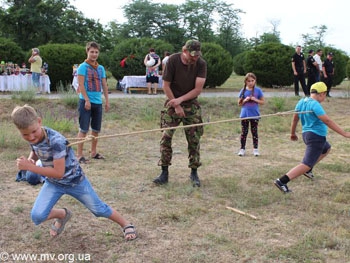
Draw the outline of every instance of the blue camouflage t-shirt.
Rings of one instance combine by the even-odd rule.
[[[42,162],[43,167],[53,167],[53,160],[58,159],[65,158],[65,171],[64,175],[62,179],[46,178],[50,182],[63,185],[69,185],[76,184],[84,174],[72,148],[67,146],[69,143],[63,135],[56,131],[47,127],[43,127],[44,132],[46,133],[44,140],[36,144],[30,144],[31,148]]]

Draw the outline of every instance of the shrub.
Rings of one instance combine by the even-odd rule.
[[[277,43],[268,43],[257,46],[254,50],[247,52],[246,61],[244,68],[245,72],[253,72],[256,74],[259,84],[266,87],[271,87],[272,85],[283,86],[290,86],[293,82],[293,77],[291,65],[291,58],[295,50],[292,47]]]
[[[1,55],[0,59],[1,61],[10,62],[16,63],[20,65],[24,62],[27,64],[27,58],[26,60],[23,50],[16,43],[11,40],[4,38],[0,38],[0,45]],[[29,54],[28,59],[30,56]]]
[[[247,73],[244,70],[244,66],[246,59],[247,52],[243,52],[241,53],[236,55],[233,59],[233,66],[234,72],[238,75],[243,76]]]
[[[222,84],[229,78],[232,73],[233,69],[233,61],[230,53],[220,46],[220,45],[212,43],[202,43],[202,48],[201,46],[202,54],[203,58],[207,61],[207,78],[205,86],[210,88],[223,85]]]
[[[346,75],[349,80],[350,78],[350,59],[348,59],[346,69]]]
[[[50,76],[51,86],[51,90],[56,91],[59,85],[69,86],[72,81],[72,67],[74,64],[78,64],[84,61],[86,57],[85,46],[81,46],[76,44],[46,44],[48,45],[39,46],[41,56],[44,62],[48,63],[48,75]]]

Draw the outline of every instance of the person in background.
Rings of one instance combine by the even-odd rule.
[[[321,58],[323,53],[324,52],[320,49],[319,48],[316,52],[316,53],[313,57],[315,61],[316,61],[318,65],[318,69],[316,77],[316,81],[314,82],[319,82],[321,77],[322,71],[322,62]],[[307,88],[309,89],[307,90],[309,90],[311,86]]]
[[[78,138],[82,139],[86,137],[91,124],[91,135],[97,138],[101,129],[103,109],[102,106],[102,91],[105,98],[105,111],[108,112],[109,108],[109,104],[108,89],[106,77],[106,72],[103,66],[98,64],[97,60],[100,52],[100,46],[95,42],[88,42],[86,46],[87,59],[79,65],[77,72],[78,76],[79,104],[79,127]],[[91,158],[96,159],[105,159],[102,155],[97,152],[97,139],[93,139],[91,143]],[[83,154],[83,142],[77,145],[77,156],[80,163],[87,163],[88,161]]]
[[[19,75],[21,70],[21,69],[18,64],[13,65],[15,66],[15,73],[14,71],[15,75]]]
[[[258,125],[260,117],[259,104],[262,105],[264,104],[264,97],[261,88],[256,86],[256,77],[254,73],[247,73],[244,80],[244,86],[241,90],[239,94],[239,98],[238,103],[241,108],[240,118],[244,118],[241,121],[241,135],[240,139],[241,145],[240,151],[238,153],[239,156],[244,156],[246,152],[245,150],[246,146],[246,141],[248,133],[250,123],[253,142],[253,156],[259,156],[260,154],[258,148]]]
[[[327,88],[327,97],[331,97],[330,92],[333,84],[334,70],[334,65],[333,58],[334,54],[331,52],[330,51],[327,55],[327,57],[323,63],[322,67],[323,75],[322,81],[326,84]]]
[[[170,54],[170,52],[166,51],[164,53],[164,57],[162,61],[162,73],[164,73],[166,66],[166,64],[169,58]]]
[[[160,58],[155,52],[154,48],[150,48],[149,50],[149,54],[146,55],[144,59],[144,64],[146,67],[146,81],[148,90],[148,94],[151,95],[152,93],[152,84],[153,86],[153,94],[157,94],[158,85],[159,81],[159,65],[161,64],[161,60]]]
[[[73,76],[72,85],[72,89],[77,93],[79,93],[78,87],[79,87],[78,79],[78,75],[77,70],[79,65],[78,64],[74,64],[72,68],[72,78]]]
[[[37,94],[41,94],[40,83],[40,76],[42,71],[41,66],[42,68],[42,59],[40,56],[40,52],[38,48],[33,48],[32,50],[32,54],[28,61],[31,65],[30,69],[32,76],[32,81],[34,86],[37,90]]]
[[[47,220],[53,219],[50,231],[51,237],[56,237],[63,232],[66,224],[72,218],[72,212],[66,208],[54,208],[59,199],[65,194],[69,195],[78,200],[97,217],[105,217],[119,224],[123,230],[125,240],[129,241],[137,238],[135,227],[130,223],[119,213],[101,200],[93,188],[78,162],[73,149],[67,145],[69,144],[66,138],[58,132],[50,128],[42,126],[42,120],[38,115],[35,109],[28,105],[15,107],[11,114],[11,119],[20,133],[23,139],[28,142],[31,149],[29,158],[22,156],[16,159],[16,164],[18,169],[40,174],[46,177],[44,185],[42,186],[33,206],[31,213],[31,217],[33,222],[38,225]],[[36,160],[41,160],[42,167],[35,165]]]
[[[5,70],[6,66],[5,61],[1,61],[0,66],[0,74],[3,74],[7,71]]]
[[[20,72],[22,75],[26,75],[28,71],[28,70],[25,63],[23,61]]]
[[[308,51],[310,52],[309,53],[306,64],[307,64],[307,76],[308,74],[307,87],[308,93],[305,95],[309,96],[310,94],[309,92],[312,85],[317,82],[317,77],[319,74],[319,67],[317,62],[315,61],[314,56],[314,51],[312,49]]]
[[[301,163],[296,166],[280,178],[274,181],[275,186],[284,193],[288,193],[292,191],[287,186],[288,182],[304,174],[308,179],[313,179],[314,177],[312,170],[315,165],[329,154],[331,147],[326,138],[328,127],[337,133],[347,138],[350,138],[350,132],[345,131],[332,120],[328,116],[321,105],[321,103],[325,100],[327,92],[327,86],[322,82],[317,82],[311,86],[310,97],[302,98],[297,104],[295,108],[296,113],[293,116],[291,127],[291,141],[297,141],[296,128],[299,120],[301,120],[303,140],[306,146],[304,157]]]
[[[188,40],[182,49],[182,52],[174,54],[169,57],[163,77],[163,89],[167,99],[164,105],[164,109],[161,113],[161,128],[175,127],[179,126],[181,122],[185,125],[198,124],[202,123],[201,108],[197,98],[201,94],[206,80],[207,70],[207,63],[201,56],[201,43],[196,40]],[[184,128],[188,146],[188,156],[189,162],[188,166],[191,170],[190,179],[194,187],[200,187],[200,182],[197,171],[197,168],[201,166],[200,157],[200,139],[203,134],[203,126],[194,126],[196,127]],[[168,168],[171,164],[172,156],[172,138],[176,129],[163,130],[160,145],[161,158],[158,163],[162,170],[160,175],[153,180],[154,184],[162,185],[168,183]]]
[[[292,66],[294,77],[294,82],[295,96],[299,96],[299,81],[301,85],[305,95],[309,93],[306,89],[305,77],[306,69],[306,64],[304,56],[302,52],[301,51],[301,47],[302,46],[298,45],[295,50],[296,50],[295,54],[292,57]]]

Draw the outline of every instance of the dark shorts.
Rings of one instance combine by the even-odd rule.
[[[99,133],[101,129],[102,117],[102,104],[97,104],[91,103],[91,109],[89,110],[85,110],[85,100],[79,99],[79,106],[78,110],[79,114],[79,126],[80,132],[84,133],[88,133],[90,124],[91,121],[91,127],[92,131],[97,132]]]
[[[146,83],[158,83],[159,81],[159,77],[157,76],[146,76]]]
[[[321,155],[321,154],[325,154],[331,147],[331,145],[326,141],[326,137],[324,136],[320,136],[312,132],[305,132],[301,135],[303,136],[303,140],[306,145],[306,148],[304,157],[302,161],[302,163],[310,167],[311,169],[317,162],[317,161]]]

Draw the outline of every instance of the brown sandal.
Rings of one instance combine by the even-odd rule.
[[[55,219],[52,224],[51,227],[51,228],[55,233],[56,231],[56,235],[52,237],[56,237],[63,232],[66,224],[71,218],[72,216],[72,212],[69,210],[65,208],[62,209],[64,209],[66,214],[64,218],[62,219]],[[60,225],[61,226],[57,228],[55,224],[55,223],[59,223]]]
[[[137,235],[135,226],[131,224],[128,225],[123,228],[123,230],[125,241],[131,241],[137,239],[138,236]],[[133,231],[126,232],[126,229],[133,229]],[[134,235],[135,235],[135,237],[131,237]]]

